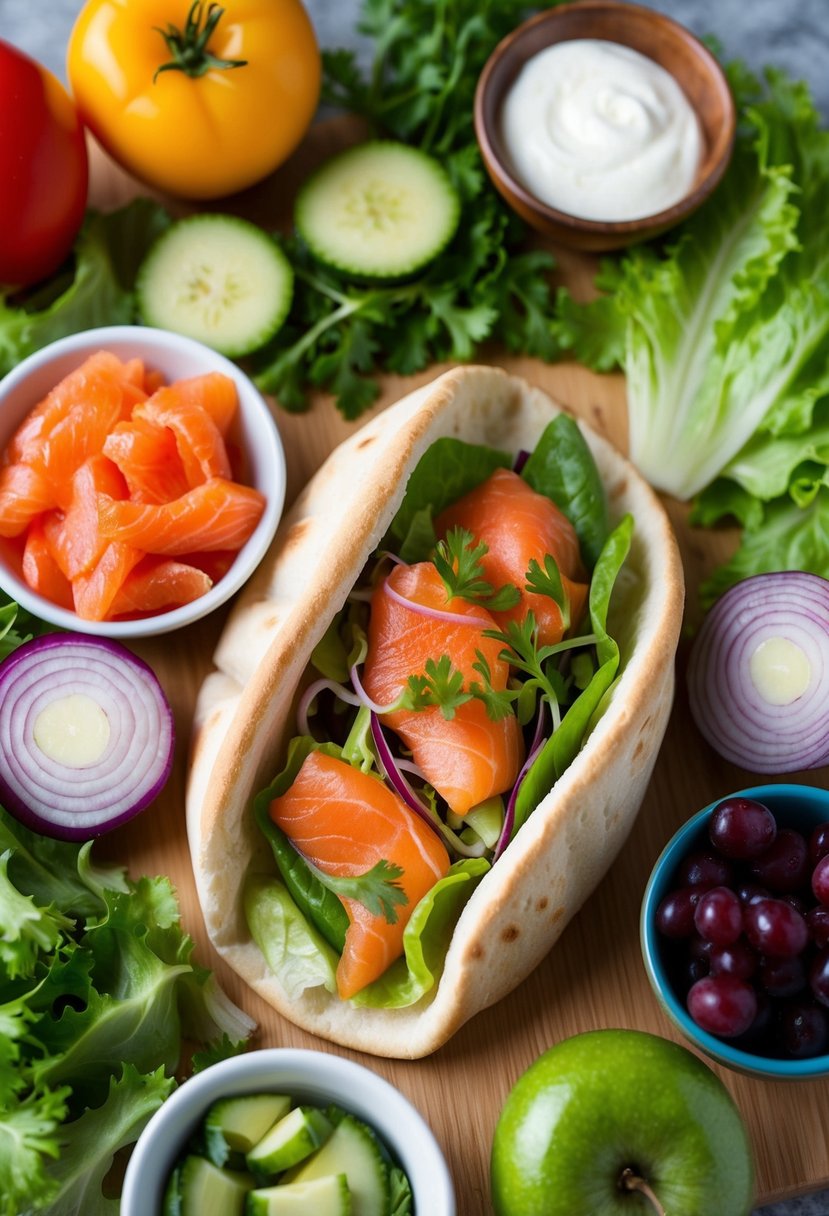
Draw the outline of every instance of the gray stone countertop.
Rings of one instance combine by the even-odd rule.
[[[686,24],[696,35],[715,35],[726,58],[740,58],[756,72],[770,62],[797,78],[807,80],[825,120],[829,121],[829,0],[640,0]],[[1,37],[27,51],[65,80],[64,51],[72,25],[83,0],[0,0]],[[351,47],[365,51],[355,31],[359,0],[306,0],[306,6],[314,23],[319,42],[324,48]],[[763,1208],[761,1216],[829,1216],[829,1190]]]

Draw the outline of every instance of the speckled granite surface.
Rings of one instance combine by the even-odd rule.
[[[825,119],[829,123],[829,0],[639,0],[684,23],[698,35],[714,34],[728,57],[741,57],[754,71],[771,62],[808,81]],[[26,50],[64,79],[64,54],[69,32],[83,0],[0,0],[0,26],[2,37]],[[322,46],[361,46],[353,30],[359,0],[305,0]],[[829,1216],[829,1191],[762,1208],[762,1216]]]

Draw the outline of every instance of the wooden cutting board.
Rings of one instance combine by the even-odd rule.
[[[184,925],[197,941],[199,960],[215,969],[227,992],[259,1022],[255,1045],[307,1047],[336,1052],[360,1060],[400,1088],[427,1118],[446,1154],[458,1195],[458,1216],[487,1216],[491,1211],[488,1176],[491,1139],[500,1108],[511,1085],[542,1051],[566,1036],[593,1028],[629,1026],[679,1040],[651,992],[641,960],[638,929],[639,905],[651,866],[673,831],[697,809],[758,779],[718,758],[702,740],[689,717],[684,684],[687,642],[680,644],[676,704],[639,818],[617,862],[542,964],[511,996],[479,1015],[433,1056],[420,1061],[395,1061],[343,1050],[293,1027],[244,986],[213,951],[206,938],[192,878],[184,821],[185,766],[190,723],[197,691],[209,664],[225,616],[221,611],[183,631],[135,646],[158,674],[173,705],[177,730],[177,753],[173,777],[152,809],[100,842],[101,852],[128,865],[132,875],[167,873],[178,889]],[[760,1081],[717,1068],[747,1121],[757,1159],[757,1205],[829,1185],[829,1081],[785,1084]],[[621,376],[597,376],[570,362],[548,366],[536,360],[512,357],[492,346],[481,353],[481,361],[499,364],[545,390],[625,450],[627,437],[624,385]],[[295,186],[321,157],[360,137],[358,124],[337,119],[315,127],[297,155],[267,183],[214,208],[235,211],[272,228],[287,228]],[[346,424],[326,397],[316,396],[305,415],[289,415],[274,404],[274,413],[287,453],[289,502],[333,446],[371,416]],[[691,529],[683,505],[665,500],[680,543],[687,578],[687,623],[697,620],[696,589],[700,581],[734,546],[736,536]],[[93,147],[91,202],[105,210],[145,192]],[[595,261],[557,248],[558,276],[578,293],[589,293]],[[375,413],[446,368],[437,366],[414,378],[385,377]],[[829,770],[800,774],[805,783],[826,785]]]

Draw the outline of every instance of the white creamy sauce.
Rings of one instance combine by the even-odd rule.
[[[702,158],[703,138],[698,117],[675,79],[653,60],[621,44],[599,40],[577,39],[548,47],[527,61],[506,96],[501,115],[502,135],[514,175],[528,191],[553,208],[584,219],[617,221],[641,218],[663,210],[682,198],[693,184]]]

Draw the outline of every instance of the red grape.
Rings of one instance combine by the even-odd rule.
[[[753,987],[747,982],[728,975],[719,975],[701,978],[689,990],[687,1004],[690,1015],[701,1028],[720,1037],[733,1038],[749,1030],[757,1012],[757,998]]]
[[[660,903],[656,912],[656,922],[659,929],[666,937],[675,938],[689,937],[694,931],[694,911],[702,892],[685,886],[669,892]]]
[[[829,946],[829,907],[818,905],[809,910],[805,917],[812,941],[820,948]]]
[[[768,807],[754,800],[741,797],[725,799],[714,809],[709,826],[709,836],[713,845],[726,857],[743,860],[760,856],[773,842],[777,834],[776,820]]]
[[[709,955],[710,970],[712,974],[728,974],[740,979],[748,979],[753,975],[757,967],[758,959],[756,954],[744,939],[741,938],[728,945],[712,945]]]
[[[807,1058],[825,1053],[829,1045],[829,1020],[823,1010],[813,1002],[799,1001],[783,1008],[780,1018],[780,1036],[782,1045],[789,1055],[795,1058]]]
[[[817,826],[813,831],[810,837],[809,846],[809,854],[810,860],[813,866],[817,864],[824,856],[829,855],[829,823],[824,823]]]
[[[815,897],[821,905],[829,906],[829,855],[820,859],[814,869],[811,879],[811,887]]]
[[[829,1007],[829,950],[824,949],[817,954],[813,960],[809,973],[809,982],[815,998],[823,1005]]]
[[[808,941],[808,929],[804,917],[783,900],[770,898],[752,903],[744,909],[745,930],[749,943],[760,953],[777,957],[791,957],[802,952]]]
[[[759,982],[770,997],[785,998],[795,996],[807,986],[806,971],[801,954],[789,957],[781,958],[768,957],[761,962],[759,973]]]
[[[735,893],[727,887],[719,886],[706,891],[701,895],[694,912],[694,924],[700,936],[718,945],[724,946],[735,942],[742,932],[743,926],[743,908]]]
[[[680,865],[677,875],[677,881],[683,885],[708,888],[732,884],[734,876],[732,866],[726,859],[711,852],[695,852],[688,855]]]
[[[809,876],[808,850],[805,839],[802,834],[791,829],[781,829],[772,844],[758,857],[753,860],[750,866],[751,875],[777,893],[791,893],[808,884]]]

